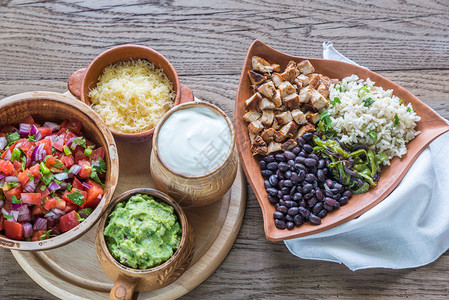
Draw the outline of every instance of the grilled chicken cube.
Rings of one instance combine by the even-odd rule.
[[[308,78],[309,78],[309,86],[314,89],[317,89],[321,82],[320,75],[318,74],[310,74]]]
[[[251,110],[253,111],[248,111],[243,117],[243,118],[246,122],[250,123],[257,120],[261,118],[262,114],[259,112],[255,111]]]
[[[249,70],[248,73],[248,75],[253,86],[259,85],[264,82],[267,78],[268,77],[252,70]]]
[[[287,140],[287,136],[283,133],[279,131],[276,131],[274,138],[275,141],[278,142],[283,142],[286,138]]]
[[[329,105],[329,101],[326,100],[319,92],[315,91],[314,92],[310,100],[310,103],[314,109],[318,111],[328,106]]]
[[[276,107],[276,108],[280,108],[282,105],[282,101],[281,94],[279,90],[276,90],[276,94],[273,98],[272,100]]]
[[[298,128],[298,125],[294,122],[292,121],[282,127],[279,131],[287,137],[293,137],[296,132]]]
[[[271,154],[282,150],[281,144],[277,142],[271,141],[268,146],[268,154]]]
[[[256,138],[256,137],[259,135],[255,134],[249,132],[249,134],[250,142],[253,143],[253,142]]]
[[[259,108],[261,111],[269,109],[273,109],[275,108],[275,104],[266,98],[263,98],[259,105]]]
[[[301,85],[301,87],[306,87],[309,83],[309,79],[306,75],[302,74],[300,74],[295,80],[294,82],[299,86]]]
[[[306,123],[307,121],[305,114],[299,109],[295,109],[291,111],[291,114],[293,119],[298,125],[302,125]]]
[[[321,75],[321,83],[325,85],[327,88],[328,89],[329,89],[331,85],[336,83],[339,81],[337,80],[333,80],[326,76]]]
[[[260,135],[265,142],[268,143],[274,139],[276,132],[276,130],[272,128],[271,128],[264,130],[261,135]]]
[[[276,73],[273,73],[271,76],[271,78],[275,86],[278,87],[283,81],[280,75],[281,74]]]
[[[253,56],[252,59],[252,69],[259,71],[263,73],[271,73],[275,71],[277,72],[280,71],[280,66],[277,64],[271,64],[262,58],[255,56]]]
[[[284,102],[284,103],[288,109],[294,109],[299,107],[300,102],[298,94],[296,92],[283,98]]]
[[[280,77],[285,81],[294,82],[295,78],[299,75],[299,71],[296,67],[296,63],[294,61],[290,61],[284,72],[280,74]]]
[[[275,130],[276,130],[280,129],[280,125],[278,123],[276,119],[275,118],[271,127],[272,128]]]
[[[260,121],[265,127],[270,127],[272,125],[274,118],[274,112],[271,110],[264,110],[263,109],[262,114],[263,112],[262,117]]]
[[[261,136],[257,136],[254,140],[251,145],[251,150],[253,155],[255,155],[259,154],[264,155],[264,156],[268,154],[268,150],[267,145]]]
[[[297,144],[295,140],[293,139],[288,139],[288,140],[283,143],[282,142],[281,149],[284,151],[290,150],[296,146],[297,146]]]
[[[320,114],[318,113],[313,113],[310,111],[309,111],[305,113],[305,116],[308,122],[314,124],[316,124],[320,119]]]
[[[257,134],[263,130],[264,128],[264,127],[260,121],[257,120],[252,122],[248,125],[248,129],[250,133]]]
[[[270,99],[272,99],[276,94],[276,89],[272,81],[270,81],[263,84],[257,88],[257,91],[266,97]]]
[[[259,93],[257,92],[254,94],[249,98],[245,101],[246,107],[251,110],[255,110],[258,109],[260,103],[262,99],[262,95]]]
[[[317,90],[324,98],[328,98],[330,93],[329,90],[329,88],[323,83],[321,83],[317,89]]]
[[[314,125],[310,124],[305,124],[300,128],[294,137],[294,139],[295,139],[302,136],[306,133],[311,132],[315,132],[316,130]]]
[[[309,60],[305,60],[296,65],[298,69],[302,74],[308,75],[306,74],[309,74],[315,72],[315,70],[313,66],[312,65]]]
[[[312,96],[314,90],[309,86],[305,87],[306,88],[301,89],[299,96],[299,102],[304,104],[309,102]]]
[[[279,90],[283,99],[285,97],[296,92],[296,88],[289,82],[287,81],[283,81],[278,87]]]
[[[284,112],[275,116],[275,118],[280,126],[282,126],[292,121],[293,120],[292,113],[289,111],[285,111],[287,112]]]

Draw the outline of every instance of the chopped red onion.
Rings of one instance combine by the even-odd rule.
[[[19,209],[22,205],[22,203],[12,203],[12,209],[15,210]]]
[[[17,176],[7,176],[5,179],[6,182],[19,182],[19,180]]]
[[[61,190],[62,188],[63,190],[67,188],[67,182],[64,181],[60,183]]]
[[[36,136],[37,132],[39,132],[38,128],[33,124],[31,127],[30,132],[29,134],[33,136]]]
[[[85,182],[83,182],[82,185],[88,189],[91,189],[93,187]]]
[[[4,157],[4,160],[11,160],[11,151],[8,149]]]
[[[25,184],[25,185],[23,189],[24,192],[30,193],[34,192],[36,187],[35,180],[31,180],[29,181]]]
[[[38,131],[35,136],[34,138],[37,142],[38,141],[42,139],[42,133],[39,131]]]
[[[0,180],[4,179],[6,176],[7,175],[1,174],[0,175]]]
[[[2,200],[0,200],[0,208],[2,208],[4,204],[4,201]]]
[[[32,236],[33,229],[31,224],[29,223],[26,223],[22,224],[23,228],[23,233],[25,238],[27,238]]]
[[[36,147],[35,147],[32,153],[31,158],[32,161],[39,161],[43,160],[46,154],[46,152],[44,149],[44,144],[40,144]]]
[[[5,179],[3,178],[1,179],[0,180],[0,188],[2,188],[5,182]]]
[[[68,179],[68,174],[64,172],[60,172],[62,173],[59,173],[55,175],[54,174],[54,178],[60,181],[67,179]]]
[[[53,219],[52,219],[55,215],[55,213],[54,213],[50,211],[50,212],[47,213],[43,216],[47,219],[53,221]]]
[[[53,208],[52,211],[56,214],[60,216],[65,215],[65,212],[62,210],[57,208]]]
[[[47,219],[43,218],[37,218],[34,224],[33,229],[36,230],[40,230],[47,231]]]
[[[3,206],[1,210],[2,214],[9,215],[9,214]]]
[[[23,136],[28,136],[30,132],[31,126],[30,124],[21,123],[19,127],[19,134]]]
[[[28,205],[22,205],[18,210],[19,214],[17,222],[27,222],[31,221],[31,213],[27,206]]]
[[[3,150],[7,144],[7,139],[4,137],[0,137],[0,150]]]
[[[90,162],[92,163],[92,166],[97,166],[98,168],[99,164],[99,161],[97,160],[98,161],[94,161]]]
[[[62,127],[61,126],[55,123],[51,122],[46,122],[43,124],[43,128],[44,127],[52,128],[54,132],[55,131],[58,130]]]
[[[73,164],[69,171],[69,173],[76,175],[78,174],[81,169],[81,166],[75,164],[74,166]]]
[[[19,215],[19,211],[15,210],[11,210],[10,214],[13,216],[13,220],[17,222],[18,220]]]
[[[54,181],[50,183],[47,188],[50,193],[61,188],[59,184],[55,181]]]
[[[72,144],[71,143],[75,137],[73,137],[69,139],[65,144],[66,145]]]

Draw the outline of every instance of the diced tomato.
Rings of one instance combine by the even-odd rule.
[[[88,158],[84,155],[84,151],[79,151],[75,152],[74,158],[76,163],[78,163],[80,161],[85,160]]]
[[[83,160],[78,162],[78,165],[82,167],[81,168],[78,174],[81,178],[86,178],[90,177],[92,168],[89,161]]]
[[[12,174],[11,173],[14,169],[14,165],[9,161],[4,160],[0,160],[0,172],[1,172],[6,175]]]
[[[47,198],[47,199],[44,204],[44,208],[45,210],[49,210],[56,207],[56,202],[58,201],[54,198]]]
[[[15,147],[18,142],[17,140],[16,142],[9,147],[6,151],[1,154],[0,158],[4,159],[4,158],[8,152],[9,150],[9,153],[13,153],[11,152],[13,151]]]
[[[12,221],[5,221],[4,223],[5,231],[5,235],[9,238],[17,240],[22,240],[23,238],[23,227],[20,223]]]
[[[0,231],[4,229],[4,228],[3,224],[4,220],[3,214],[0,214]]]
[[[29,167],[29,172],[30,170],[31,174],[35,176],[35,178],[40,179],[42,176],[40,172],[39,171],[39,166],[40,168],[39,164],[37,164],[33,165],[30,169]]]
[[[44,146],[43,150],[44,149],[48,155],[51,155],[52,153],[52,145],[51,140],[50,138],[46,138],[37,142],[36,141],[36,146],[41,144],[45,145]]]
[[[55,207],[59,209],[64,211],[66,208],[66,201],[62,200],[60,200],[56,199],[56,205]]]
[[[21,169],[22,167],[22,163],[16,160],[13,162],[14,168],[16,171],[17,171]]]
[[[78,206],[81,208],[83,208],[86,202],[87,194],[87,192],[83,190],[75,189],[77,188],[71,188],[73,189],[69,192],[67,189],[64,193],[62,197],[66,202],[77,205]],[[76,191],[77,191],[82,194],[82,199],[83,203],[80,205],[78,205],[71,200],[69,198],[69,194],[71,194],[75,192]]]
[[[41,132],[42,138],[46,137],[51,135],[53,131],[53,129],[48,127],[38,127],[38,130]]]
[[[47,168],[52,168],[63,169],[63,165],[62,161],[61,161],[57,159],[53,156],[47,156],[45,159],[46,163],[45,164]]]
[[[79,180],[75,177],[74,177],[72,185],[72,187],[76,189],[83,190],[84,187],[83,186],[80,180]]]
[[[61,133],[63,134],[53,136],[52,141],[52,146],[59,151],[63,151],[63,147],[65,142],[65,133]]]
[[[99,148],[92,150],[92,152],[90,156],[89,157],[90,161],[97,161],[100,156],[104,161],[105,153],[105,148],[103,147],[99,147]]]
[[[60,218],[60,223],[61,231],[64,232],[70,230],[80,224],[79,220],[78,219],[78,215],[76,211],[71,211]]]
[[[38,241],[43,240],[42,236],[46,234],[46,231],[40,230],[36,230],[38,231],[33,231],[32,238],[31,236],[31,241]]]
[[[36,143],[32,141],[28,141],[27,139],[23,139],[19,140],[20,142],[15,145],[25,153],[27,153],[35,144]]]
[[[72,204],[69,204],[65,203],[67,204],[65,209],[64,210],[65,213],[68,213],[75,210],[76,211],[78,207],[76,205]]]
[[[25,185],[30,179],[29,175],[30,176],[34,174],[29,170],[28,169],[24,171],[17,174],[17,176],[22,186],[26,186]]]
[[[42,197],[40,193],[21,193],[21,198],[23,203],[34,205],[41,205],[42,201]]]
[[[28,124],[35,124],[35,122],[31,115],[27,116],[21,123]]]
[[[9,190],[3,189],[3,192],[7,200],[11,200],[12,198],[12,196],[14,196],[18,199],[20,199],[22,191],[22,186],[23,185],[19,184],[15,187],[13,187],[10,189]]]
[[[37,205],[32,208],[31,215],[34,217],[38,217],[43,216],[45,212],[42,206],[41,205]]]
[[[87,190],[87,195],[86,200],[85,207],[95,208],[98,204],[99,203],[104,192],[103,188],[97,183],[91,179],[90,178],[86,180],[86,183],[91,186],[93,186],[91,188]]]
[[[69,119],[67,125],[67,129],[68,129],[79,135],[82,128],[82,124],[79,120],[73,119]]]
[[[70,147],[72,143],[72,140],[77,137],[77,135],[71,131],[67,131],[65,134],[64,139],[64,145],[66,145]],[[70,140],[70,144],[69,142]]]
[[[37,188],[36,190],[41,196],[41,198],[43,198],[49,195],[50,193],[48,189],[46,187],[42,192],[41,187],[42,186],[44,185],[40,184]]]
[[[62,159],[63,162],[66,167],[66,168],[70,168],[75,162],[74,157],[71,155],[67,156],[63,156]]]

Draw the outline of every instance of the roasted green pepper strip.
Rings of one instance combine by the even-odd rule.
[[[369,160],[371,168],[371,177],[375,177],[374,176],[377,172],[378,166],[376,162],[374,154],[372,150],[370,149],[369,148],[367,156]]]
[[[352,191],[354,195],[355,194],[360,194],[365,193],[369,190],[370,186],[366,181],[361,187],[357,189]]]

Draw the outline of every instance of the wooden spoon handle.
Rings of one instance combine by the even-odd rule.
[[[72,95],[74,95],[79,101],[81,98],[81,84],[85,74],[86,68],[83,68],[78,70],[71,74],[68,80],[68,88]]]
[[[110,299],[113,300],[131,300],[133,296],[134,290],[138,281],[138,279],[132,278],[122,274],[119,274],[119,276],[115,282],[113,287],[111,290],[110,295]]]
[[[188,102],[190,102],[194,101],[194,97],[193,93],[191,89],[185,85],[181,83],[180,84],[181,91],[180,104]]]

